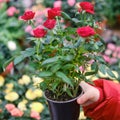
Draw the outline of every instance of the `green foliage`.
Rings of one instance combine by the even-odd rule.
[[[23,35],[24,37],[24,30],[21,31],[22,28],[23,30],[23,27],[22,22],[18,20],[18,16],[14,15],[16,16],[11,16],[10,18],[7,14],[7,12],[6,12],[8,7],[6,3],[1,3],[0,16],[0,41],[7,45],[8,41],[12,40],[13,41],[18,45],[19,40],[22,39]],[[21,47],[19,45],[17,49]]]
[[[33,48],[28,48],[24,51],[22,51],[20,56],[18,56],[14,59],[14,63],[15,65],[19,63],[24,60],[24,59],[33,55],[34,55],[35,51],[35,49]]]
[[[1,6],[0,11],[0,73],[2,73],[4,68],[14,59],[12,58],[11,60],[7,60],[9,59],[15,54],[19,52],[21,50],[21,46],[20,46],[19,42],[23,40],[24,33],[23,26],[22,22],[18,20],[18,14],[16,14],[13,16],[8,16],[7,13],[7,9],[11,6],[5,2],[2,3],[1,1],[0,8]],[[11,41],[14,45],[9,45],[10,43]],[[15,44],[15,47],[17,48],[12,49],[12,46],[13,48]],[[5,62],[6,61],[8,62]]]

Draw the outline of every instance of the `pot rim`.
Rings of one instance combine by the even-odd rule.
[[[81,96],[82,96],[84,92],[81,86],[80,85],[81,91],[80,95],[79,95],[76,97],[72,99],[64,101],[59,101],[50,99],[45,95],[45,91],[44,94],[45,99],[46,99],[51,102],[56,103],[68,103],[76,100]]]

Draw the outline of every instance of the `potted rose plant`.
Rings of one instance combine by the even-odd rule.
[[[42,27],[35,26],[34,21],[35,13],[32,11],[26,11],[20,18],[33,26],[33,33],[34,37],[29,38],[34,42],[34,45],[21,52],[19,56],[14,59],[14,63],[15,65],[22,61],[23,59],[28,58],[35,64],[35,70],[36,68],[35,74],[40,77],[45,79],[40,85],[40,87],[45,93],[46,98],[48,101],[51,113],[52,120],[77,120],[79,115],[79,106],[76,101],[76,97],[81,93],[81,88],[79,88],[79,84],[82,80],[89,81],[86,76],[98,74],[97,73],[99,69],[104,73],[105,69],[113,76],[108,67],[106,67],[105,63],[99,53],[104,49],[104,43],[102,39],[96,31],[99,27],[94,18],[94,6],[89,2],[81,2],[77,5],[78,9],[75,10],[75,17],[71,18],[69,15],[64,12],[59,8],[51,8],[48,12],[47,19],[43,22]],[[74,26],[67,26],[64,24],[64,20],[71,21],[69,22],[74,23]],[[90,64],[91,68],[91,72],[86,70]],[[77,111],[77,113],[73,112]]]

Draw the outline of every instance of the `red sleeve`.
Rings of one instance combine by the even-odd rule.
[[[100,91],[100,97],[98,101],[85,107],[83,107],[85,115],[93,119],[94,120],[120,120],[120,84],[112,82],[112,81],[107,80],[103,79],[98,79],[100,80],[95,80],[94,83],[95,83],[95,87]]]

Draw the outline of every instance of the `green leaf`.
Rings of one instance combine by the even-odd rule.
[[[94,71],[90,71],[92,72],[87,72],[86,71],[85,76],[89,76],[97,73]]]
[[[102,63],[99,67],[99,71],[104,74],[106,74],[106,66],[103,64]]]
[[[68,37],[70,37],[72,40],[71,36],[68,35],[71,34],[77,33],[76,32],[76,28],[71,27],[67,27],[66,29],[65,27],[65,34],[68,34],[67,38]]]
[[[102,63],[105,63],[104,59],[102,58],[104,57],[98,56],[94,57],[97,58],[95,59]]]
[[[64,82],[72,86],[73,86],[73,85],[70,79],[62,72],[58,71],[56,74],[56,76],[62,79],[63,81]]]
[[[63,17],[68,20],[71,20],[71,17],[66,13],[62,11],[63,12],[61,12]]]
[[[62,66],[60,63],[58,64],[57,64],[53,66],[52,66],[50,70],[53,72],[51,73],[54,73],[59,70]]]
[[[76,23],[80,23],[80,20],[76,19],[77,18],[72,18],[72,21]]]
[[[26,58],[31,56],[34,55],[35,51],[35,49],[33,48],[30,48],[26,49],[26,50],[21,52],[21,55],[17,56],[14,60],[14,64],[16,65],[21,62]]]
[[[56,89],[59,84],[59,82],[56,82],[52,83],[52,89],[55,90],[56,90]]]
[[[116,77],[113,72],[109,69],[106,70],[108,75],[113,78],[117,78]]]
[[[61,59],[65,61],[69,61],[73,60],[73,55],[68,55],[66,56],[62,56]]]
[[[42,90],[46,90],[47,86],[48,85],[44,82],[42,82],[40,83],[40,87]]]
[[[42,58],[42,56],[38,55],[40,56],[36,55],[33,57],[40,61]]]
[[[72,64],[67,64],[61,68],[64,70],[67,69],[73,69],[75,66]]]
[[[98,65],[95,61],[91,66],[91,69],[95,71],[97,74],[98,70]]]
[[[32,40],[30,41],[35,41],[37,39],[34,37],[29,37],[26,39]]]
[[[98,71],[98,66],[96,62],[94,62],[91,66],[91,70],[93,71],[89,72],[87,72],[86,71],[85,76],[89,76],[97,73]]]
[[[33,48],[30,48],[26,49],[26,50],[21,52],[24,57],[24,58],[29,57],[35,54],[35,49]]]
[[[69,89],[66,89],[65,93],[66,91],[68,95],[72,97],[73,97],[73,96]]]
[[[49,71],[43,71],[39,73],[39,77],[48,77],[52,75],[53,73]]]
[[[22,61],[24,60],[24,59],[23,55],[19,55],[21,56],[17,56],[14,60],[14,65],[16,65]]]
[[[49,64],[50,63],[57,62],[60,57],[59,56],[55,57],[49,58],[42,62],[42,65]]]

